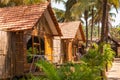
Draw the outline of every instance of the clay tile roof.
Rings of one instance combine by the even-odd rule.
[[[0,8],[0,30],[11,31],[16,31],[21,30],[32,29],[33,27],[37,22],[42,15],[49,5],[49,3],[47,2],[45,3],[40,4],[25,6],[18,6],[14,7]]]
[[[76,35],[80,25],[80,21],[76,21],[72,22],[68,22],[64,23],[59,23],[59,25],[61,29],[61,31],[63,35],[61,38],[64,39],[75,38]]]

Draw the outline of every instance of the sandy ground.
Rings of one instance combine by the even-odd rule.
[[[113,66],[112,67],[107,73],[108,80],[120,80],[120,58],[115,58],[114,63],[113,61]]]

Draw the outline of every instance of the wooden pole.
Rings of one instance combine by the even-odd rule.
[[[70,40],[68,44],[68,61],[72,61],[72,56],[73,58],[72,51],[72,41]]]

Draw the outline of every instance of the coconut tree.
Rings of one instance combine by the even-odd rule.
[[[107,16],[106,18],[107,12],[107,6],[108,0],[103,0],[103,9],[102,22],[101,35],[101,42],[104,42],[105,38],[105,34],[104,36],[106,30],[106,26]]]
[[[11,0],[0,0],[0,7],[2,7],[6,6],[9,2]]]
[[[93,4],[95,3],[93,1],[95,0],[90,1],[92,0],[67,0],[66,4],[65,7],[66,5],[65,17],[65,21],[79,20],[82,20],[80,19],[82,16],[82,14],[84,14],[84,18],[86,22],[86,48],[88,45],[88,25],[89,11],[90,13],[89,9],[90,11],[89,7]],[[56,1],[60,2],[58,1],[64,1],[62,0],[56,0]]]
[[[73,17],[72,18],[71,9],[73,6],[73,5],[77,3],[77,0],[66,0],[68,1],[62,0],[53,0],[57,3],[58,3],[62,2],[65,6],[65,10],[64,17],[65,17],[64,22],[72,21],[76,19]]]
[[[111,23],[109,21],[110,20],[110,15],[111,13],[109,13],[110,10],[111,9],[111,7],[113,4],[114,8],[117,10],[118,7],[119,7],[119,0],[107,0],[107,3],[106,0],[103,0],[101,2],[103,6],[102,8],[98,8],[99,9],[99,18],[97,17],[97,19],[99,19],[99,20],[96,20],[99,21],[100,19],[99,19],[100,17],[103,19],[101,21],[102,21],[102,28],[101,28],[101,40],[102,42],[105,41],[107,39],[107,35],[108,35],[108,29],[110,28],[108,27],[108,23]],[[99,5],[101,5],[100,3]],[[101,16],[102,16],[102,17]]]
[[[108,15],[109,7],[111,7],[112,4],[116,9],[118,7],[118,3],[116,2],[120,2],[118,0],[114,1],[115,0],[103,0],[103,4],[102,11],[103,9],[102,22],[101,35],[101,43],[104,43],[102,42],[107,41],[108,33],[108,28],[109,30],[108,23]],[[105,70],[103,70],[101,75],[104,76],[105,76]],[[103,45],[101,48],[101,52],[103,53]],[[109,5],[108,4],[109,2]],[[102,78],[102,80],[103,80],[103,79]]]
[[[92,42],[93,31],[94,21],[93,23],[94,19],[94,6],[92,6],[91,15],[92,13],[92,18],[91,31],[91,40]]]
[[[103,9],[104,9],[104,7],[102,8],[101,5],[103,5],[103,1],[102,0],[97,0],[95,5],[95,12],[94,12],[94,21],[93,21],[95,24],[99,24],[102,23],[103,20],[102,20],[102,16],[103,16]],[[114,7],[117,10],[117,8],[119,7],[119,0],[116,0],[114,1],[114,0],[108,0],[108,3],[107,3],[107,13],[106,13],[106,19],[107,19],[106,25],[108,29],[106,29],[107,31],[105,31],[106,32],[106,34],[104,34],[105,35],[107,36],[107,33],[108,33],[109,29],[108,26],[111,26],[111,24],[110,24],[110,20],[113,20],[112,17],[111,17],[114,13],[112,13],[112,15],[111,15],[111,13],[108,12],[111,10],[111,7],[113,5]],[[100,32],[99,31],[100,31],[98,27],[98,37]],[[107,25],[109,25],[107,26]],[[103,34],[102,35],[103,36]],[[107,38],[107,37],[106,38]]]
[[[65,18],[65,12],[66,11],[55,8],[53,8],[53,10],[54,12],[58,22],[64,22]]]
[[[78,0],[77,4],[74,5],[73,8],[72,8],[73,10],[72,10],[73,11],[72,13],[75,14],[75,16],[77,16],[79,19],[81,14],[82,15],[83,14],[84,15],[84,18],[86,23],[86,47],[88,47],[88,19],[90,15],[91,9],[90,8],[93,7],[93,5],[95,5],[96,0]],[[94,15],[92,15],[92,19]],[[79,11],[78,13],[77,11]],[[94,25],[92,24],[92,26]],[[86,5],[87,4],[87,5]],[[76,12],[77,12],[77,13]],[[92,13],[93,14],[93,13]],[[93,21],[92,22],[93,22]]]

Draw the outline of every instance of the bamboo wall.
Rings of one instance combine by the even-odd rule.
[[[12,53],[8,54],[7,54],[9,50],[8,46],[10,45],[9,42],[9,36],[10,36],[7,32],[1,31],[0,32],[0,79],[3,78],[10,77],[12,75],[11,72],[11,56],[10,58],[11,54]]]
[[[24,36],[23,32],[19,32],[15,34],[14,35],[14,41],[13,39],[14,43],[11,44],[15,44],[15,48],[14,46],[13,48],[15,52],[13,54],[15,58],[15,75],[19,75],[17,76],[22,75],[23,75],[24,71],[24,54],[26,53],[24,49],[25,45],[24,40]]]
[[[53,63],[62,63],[63,59],[62,61],[63,53],[61,53],[61,38],[59,37],[54,37],[53,42]]]
[[[19,33],[8,32],[0,31],[0,79],[11,78],[16,75],[22,75],[24,71],[24,45],[23,32]]]

